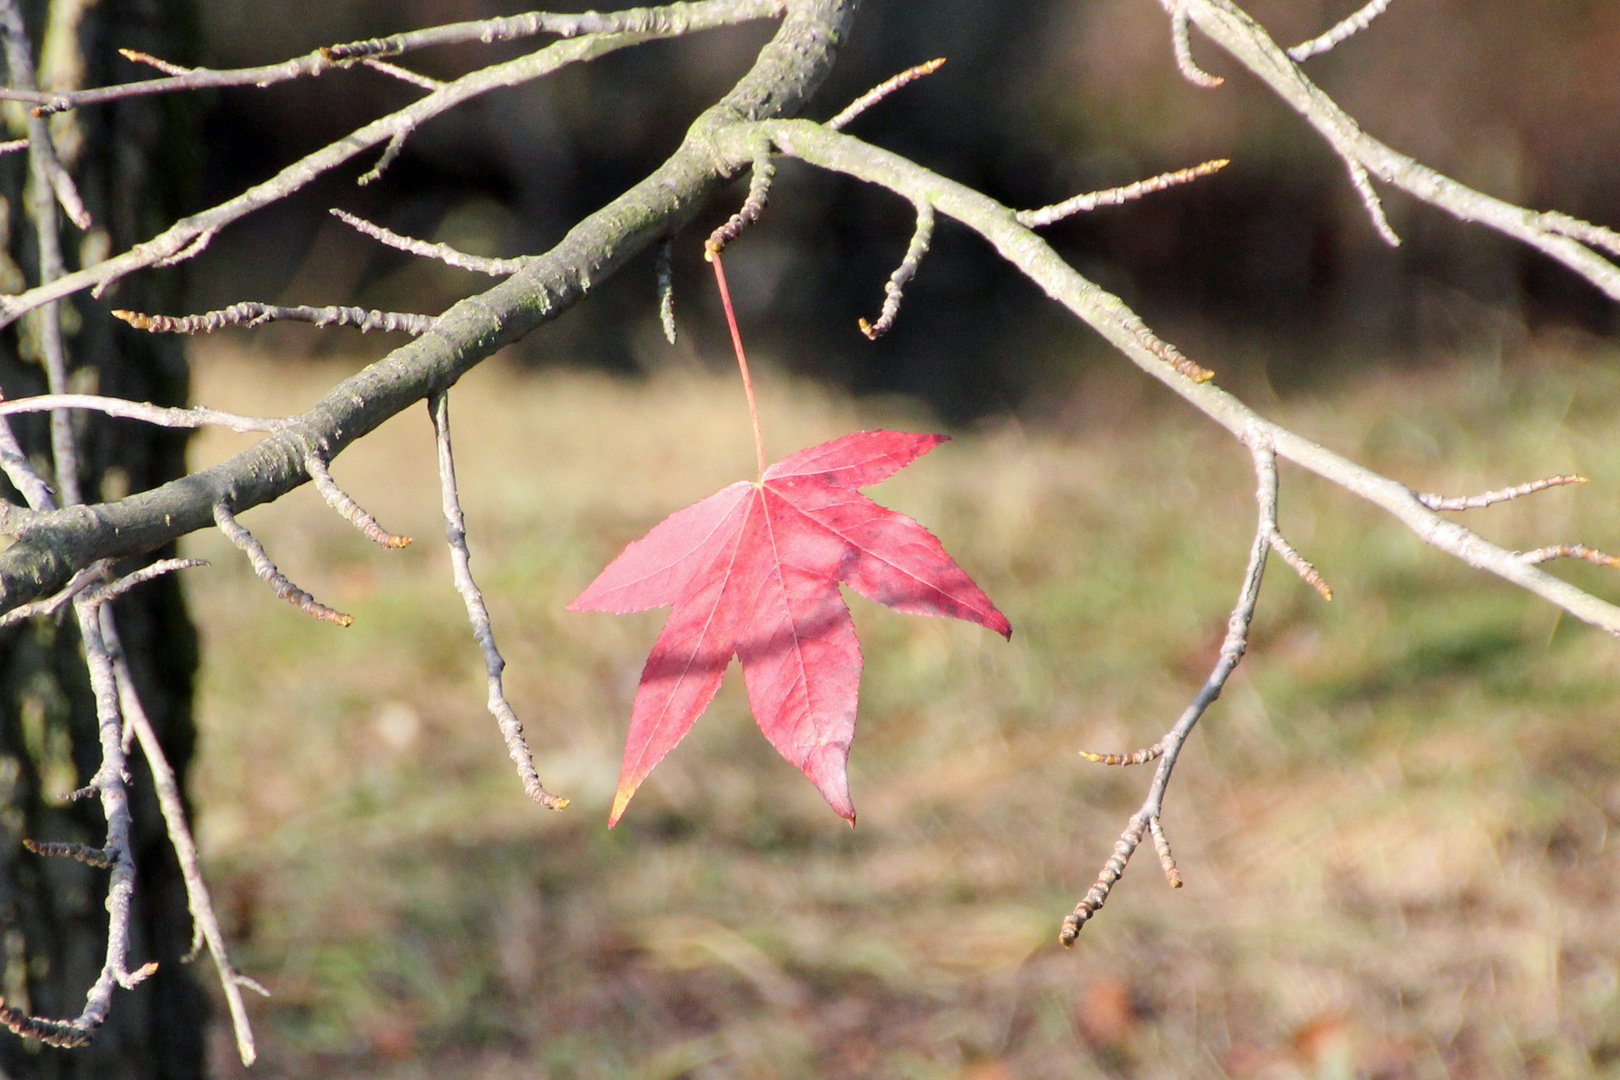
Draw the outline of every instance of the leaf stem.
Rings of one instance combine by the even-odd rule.
[[[705,256],[713,265],[718,286],[740,370],[748,405],[755,445],[759,472],[762,480],[766,467],[766,461],[756,400],[752,385],[749,368],[732,304],[719,252],[709,250]]]

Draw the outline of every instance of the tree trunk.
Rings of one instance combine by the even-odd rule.
[[[105,957],[107,871],[26,852],[22,838],[101,845],[106,827],[96,799],[65,803],[62,794],[87,783],[99,764],[97,724],[78,634],[70,617],[37,619],[0,634],[0,991],[13,1006],[54,1018],[76,1017]],[[206,997],[182,960],[192,939],[184,888],[143,759],[131,757],[137,883],[129,966],[158,961],[157,973],[132,991],[117,991],[111,1016],[88,1047],[68,1050],[45,1048],[0,1031],[0,1068],[10,1077],[186,1078],[203,1076]],[[63,248],[68,270],[144,239],[184,212],[198,148],[189,135],[189,101],[159,95],[53,117],[53,137],[96,223],[85,233],[63,220]],[[182,63],[196,39],[190,0],[36,0],[23,4],[41,86],[53,89],[131,80],[143,74],[116,52],[130,47]],[[181,344],[133,330],[109,317],[111,307],[174,311],[180,293],[177,273],[160,271],[126,278],[97,300],[84,293],[63,306],[71,388],[172,405],[186,402],[188,376]],[[114,604],[115,616],[140,695],[176,772],[183,777],[193,749],[192,686],[198,650],[178,581],[173,575],[141,586]],[[88,502],[154,486],[184,473],[185,434],[77,412],[81,486]],[[26,211],[27,153],[0,157],[0,229],[0,292],[38,281],[38,244]],[[36,321],[24,320],[0,342],[0,384],[8,397],[45,392]],[[14,431],[44,476],[50,476],[47,420],[40,415],[13,418]],[[12,106],[5,114],[11,139],[25,135],[23,111]]]

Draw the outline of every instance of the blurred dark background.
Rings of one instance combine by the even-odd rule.
[[[1511,360],[1529,336],[1557,328],[1606,337],[1617,330],[1615,307],[1569,272],[1521,246],[1385,191],[1390,219],[1406,243],[1391,250],[1376,237],[1338,162],[1307,127],[1194,33],[1194,51],[1206,69],[1232,77],[1219,90],[1197,90],[1175,73],[1163,9],[1147,0],[867,1],[845,53],[809,114],[824,117],[891,73],[940,55],[950,63],[857,121],[851,131],[1023,208],[1220,156],[1234,161],[1221,175],[1131,205],[1085,214],[1045,230],[1063,254],[1232,385],[1268,384],[1282,395],[1375,366],[1417,367],[1461,354]],[[324,212],[338,205],[402,232],[501,256],[545,250],[574,222],[646,174],[676,145],[689,121],[730,86],[773,27],[765,24],[624,51],[521,89],[491,94],[424,126],[378,184],[356,186],[373,155],[223,234],[193,269],[194,309],[248,299],[437,310],[487,279],[421,263],[356,235]],[[913,222],[909,206],[887,193],[790,163],[781,170],[767,218],[727,255],[746,335],[762,357],[860,392],[915,394],[952,422],[1064,398],[1107,351],[963,229],[943,222],[892,333],[874,345],[855,330],[858,316],[874,317]],[[1620,7],[1604,0],[1400,0],[1369,30],[1306,69],[1377,137],[1468,184],[1531,207],[1559,209],[1613,227],[1620,214]],[[677,308],[685,338],[672,350],[657,332],[651,255],[630,266],[584,306],[517,347],[524,362],[602,367],[630,375],[667,363],[730,363],[700,251],[702,235],[732,209],[729,198],[682,238],[677,251]],[[370,70],[357,70],[265,89],[218,92],[210,101],[205,199],[217,202],[420,92]],[[321,44],[528,9],[504,0],[329,0],[321,5],[209,0],[204,6],[207,63],[230,67],[285,59]],[[1247,6],[1285,45],[1314,35],[1359,6],[1359,0],[1255,0]],[[404,62],[441,78],[535,47],[530,43],[426,50]],[[354,342],[278,327],[259,339],[292,353],[352,348]]]

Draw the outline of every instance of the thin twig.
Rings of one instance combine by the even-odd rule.
[[[1582,544],[1568,544],[1554,545],[1517,553],[1518,557],[1527,564],[1537,564],[1559,558],[1569,558],[1582,559],[1600,565],[1612,568],[1620,568],[1620,556],[1615,556]]]
[[[666,341],[671,345],[677,344],[677,329],[674,306],[673,251],[673,237],[668,237],[658,247],[655,270],[660,322]]]
[[[316,488],[328,504],[369,539],[385,548],[396,549],[404,548],[413,542],[410,537],[390,533],[386,530],[333,480],[327,467],[318,454],[311,452],[305,456],[305,466]]]
[[[241,302],[222,309],[198,315],[184,316],[151,315],[118,309],[111,312],[114,316],[139,329],[155,332],[187,334],[215,332],[230,326],[257,327],[273,321],[295,321],[309,323],[319,327],[338,326],[355,327],[363,333],[372,331],[403,332],[415,335],[426,333],[434,324],[434,317],[420,314],[389,312],[342,306],[313,307],[307,306],[286,307],[254,302]]]
[[[38,615],[54,615],[64,608],[77,595],[104,577],[111,564],[109,560],[99,560],[77,572],[63,588],[52,596],[21,605],[0,616],[0,628],[4,628]]]
[[[195,69],[172,63],[161,59],[144,52],[127,48],[118,48],[119,54],[133,62],[150,66],[170,76],[182,76],[192,73]]]
[[[1552,488],[1573,484],[1583,484],[1588,482],[1586,477],[1576,474],[1566,474],[1529,482],[1512,487],[1494,490],[1471,496],[1451,497],[1425,493],[1419,493],[1414,496],[1420,503],[1434,511],[1458,511],[1482,508],[1511,500]]]
[[[99,793],[108,831],[103,852],[112,866],[106,904],[109,916],[105,960],[100,975],[87,994],[85,1006],[78,1017],[67,1021],[37,1017],[0,1002],[0,1024],[21,1035],[32,1037],[52,1046],[73,1047],[88,1043],[108,1016],[115,987],[132,988],[157,969],[152,962],[133,972],[127,969],[131,909],[135,885],[135,867],[131,843],[131,814],[125,782],[126,768],[122,747],[122,714],[112,655],[101,630],[100,602],[82,594],[73,601],[95,701],[102,762],[88,788]]]
[[[639,9],[648,15],[636,23],[646,29],[584,36],[557,42],[529,55],[472,72],[395,112],[371,122],[282,169],[275,176],[214,207],[182,219],[157,236],[111,258],[0,301],[0,327],[7,325],[29,310],[87,288],[102,288],[131,272],[167,260],[178,260],[201,238],[258,209],[289,196],[328,171],[450,109],[483,94],[533,81],[572,63],[588,61],[632,45],[779,13],[780,4],[760,0],[700,0],[671,9]]]
[[[640,8],[608,13],[557,14],[534,12],[514,16],[458,23],[328,47],[321,51],[336,60],[399,54],[423,47],[475,41],[485,43],[510,40],[541,34],[553,34],[566,38],[585,34],[640,33],[662,30],[660,37],[682,32],[671,25],[686,16],[685,10],[699,5],[674,5],[658,8]],[[737,22],[783,15],[788,5],[782,1],[731,4]]]
[[[369,58],[361,61],[362,64],[399,80],[429,91],[436,91],[446,85],[444,81],[427,76],[377,58]]]
[[[43,184],[43,190],[52,192],[71,221],[83,231],[93,223],[71,177],[56,154],[48,126],[39,115],[30,114],[27,119],[32,174],[35,181]],[[10,89],[0,89],[0,99],[37,93],[32,49],[21,12],[16,0],[0,0],[0,35],[9,73]],[[50,231],[56,231],[53,219]],[[42,260],[50,256],[42,252]]]
[[[132,673],[123,654],[111,608],[103,604],[100,610],[101,631],[111,652],[122,714],[133,731],[152,774],[153,783],[169,838],[179,862],[186,888],[188,908],[194,923],[194,935],[206,942],[226,998],[240,1059],[244,1065],[252,1065],[256,1057],[254,1038],[241,993],[244,984],[266,994],[262,986],[238,973],[230,958],[206,883],[201,873],[199,855],[188,823],[178,780],[136,692]]]
[[[94,585],[85,591],[99,604],[105,605],[139,585],[157,578],[180,570],[210,565],[208,560],[197,558],[174,558],[159,560],[103,585]]]
[[[1333,590],[1314,566],[1294,549],[1278,529],[1274,527],[1268,539],[1273,550],[1309,585],[1325,600],[1331,602],[1333,598]]]
[[[428,242],[404,236],[339,209],[334,208],[329,212],[358,231],[394,248],[413,254],[438,260],[454,268],[469,270],[493,276],[508,276],[521,270],[527,260],[480,257],[462,252],[446,244]]]
[[[1298,63],[1314,56],[1326,52],[1367,27],[1388,8],[1392,0],[1371,0],[1365,6],[1343,20],[1321,35],[1287,50],[1289,57]]]
[[[48,286],[64,276],[62,246],[56,209],[58,202],[80,229],[87,229],[92,222],[68,173],[57,156],[49,132],[49,125],[42,119],[30,116],[27,120],[29,144],[29,180],[24,193],[28,216],[32,219],[37,243],[39,285]],[[64,505],[81,503],[78,453],[70,415],[64,410],[55,410],[48,419],[56,491]],[[35,88],[32,48],[17,0],[0,0],[0,36],[12,86],[27,90]],[[39,347],[48,389],[54,394],[66,391],[68,364],[59,303],[44,304],[37,327]]]
[[[271,432],[283,430],[292,425],[292,419],[245,416],[200,406],[183,408],[159,406],[125,399],[83,394],[48,394],[0,402],[0,416],[54,410],[82,409],[100,412],[110,416],[137,420],[163,427],[177,428],[226,427],[239,432]]]
[[[1186,80],[1202,88],[1214,88],[1224,84],[1224,78],[1207,73],[1198,66],[1191,53],[1188,15],[1185,7],[1177,0],[1163,0],[1170,14],[1173,50],[1178,69]]]
[[[1620,268],[1587,247],[1585,241],[1612,251],[1586,230],[1598,228],[1563,215],[1552,218],[1476,191],[1399,153],[1367,134],[1333,99],[1314,84],[1260,24],[1230,0],[1175,0],[1208,36],[1265,83],[1290,107],[1304,117],[1346,162],[1357,162],[1376,178],[1465,221],[1480,223],[1532,246],[1584,277],[1611,298],[1620,301]]]
[[[183,68],[139,54],[125,56],[171,72],[171,77],[65,93],[16,88],[0,93],[0,98],[36,104],[35,114],[45,115],[89,105],[151,94],[235,86],[262,87],[289,80],[317,76],[366,58],[394,55],[431,45],[512,40],[547,33],[569,38],[585,35],[646,34],[657,37],[675,36],[712,25],[707,18],[721,6],[733,22],[781,16],[787,4],[768,0],[722,0],[602,13],[562,14],[539,13],[445,25],[377,39],[332,45],[277,64],[240,69]]]
[[[222,533],[249,557],[255,574],[271,586],[278,598],[285,600],[310,616],[346,627],[353,623],[353,617],[335,610],[317,601],[312,595],[298,587],[279,571],[257,539],[237,522],[231,511],[222,502],[214,505],[214,518]]]
[[[103,869],[111,868],[117,860],[117,853],[104,848],[98,848],[78,843],[38,841],[26,838],[21,841],[26,849],[38,855],[50,857],[67,857],[91,866]]]
[[[1571,238],[1604,251],[1611,255],[1620,256],[1620,234],[1610,229],[1555,211],[1546,211],[1534,216],[1536,223],[1549,232]]]
[[[1424,542],[1545,599],[1579,618],[1620,637],[1620,608],[1522,561],[1517,555],[1423,505],[1408,487],[1346,458],[1262,416],[1221,387],[1166,362],[1171,346],[1157,337],[1125,303],[1079,273],[1036,234],[1019,224],[1007,206],[893,153],[805,120],[778,120],[740,126],[725,133],[722,144],[733,160],[746,160],[762,135],[781,152],[886,188],[909,200],[928,199],[938,212],[962,222],[982,236],[1041,289],[1089,325],[1139,367],[1245,443],[1260,431],[1280,455],[1389,512]],[[1199,5],[1216,0],[1185,0]]]
[[[1350,179],[1353,187],[1368,213],[1376,230],[1384,241],[1391,247],[1399,247],[1401,242],[1400,238],[1389,224],[1380,198],[1372,185],[1366,168],[1357,160],[1349,159],[1346,162]]]
[[[941,57],[909,68],[878,85],[855,100],[826,122],[826,126],[835,130],[841,129],[862,113],[897,90],[920,78],[933,73],[946,63],[946,58]]]
[[[1170,845],[1159,818],[1155,816],[1149,822],[1150,832],[1166,878],[1172,888],[1182,888],[1184,883],[1174,858]]]
[[[926,202],[918,202],[916,206],[916,223],[914,233],[902,262],[892,274],[885,287],[885,300],[876,323],[870,323],[863,317],[858,320],[859,329],[869,340],[876,340],[891,328],[897,316],[903,297],[904,287],[915,274],[930,245],[935,218],[932,206]]]
[[[1118,205],[1170,187],[1186,183],[1219,171],[1230,163],[1229,159],[1213,159],[1194,167],[1164,173],[1154,177],[1123,186],[1077,195],[1067,200],[1038,209],[1021,211],[1015,216],[1019,222],[1029,228],[1038,228],[1063,219],[1076,213],[1089,211],[1100,206]]]
[[[1089,761],[1107,766],[1125,767],[1148,763],[1156,760],[1163,755],[1165,748],[1162,741],[1145,748],[1125,754],[1103,753],[1081,750],[1078,755]]]
[[[1244,654],[1273,536],[1277,528],[1277,476],[1275,453],[1264,432],[1258,429],[1245,432],[1256,476],[1257,526],[1237,603],[1231,613],[1218,660],[1202,688],[1171,730],[1155,745],[1162,747],[1154,777],[1142,807],[1133,815],[1092,887],[1064,922],[1058,940],[1071,947],[1084,924],[1100,910],[1150,826],[1167,876],[1173,887],[1180,887],[1181,879],[1159,821],[1165,792],[1181,748],[1200,718],[1219,695]]]
[[[487,607],[470,569],[470,554],[455,475],[448,409],[448,395],[442,392],[433,396],[428,403],[436,437],[443,510],[446,522],[446,538],[450,549],[456,590],[463,598],[474,635],[484,658],[488,688],[487,707],[497,722],[526,794],[538,804],[549,809],[560,810],[568,806],[570,800],[549,793],[539,780],[521,723],[505,696],[503,685],[504,660],[496,644]]]
[[[711,262],[728,245],[760,217],[767,205],[770,186],[774,177],[775,167],[766,146],[759,147],[752,161],[749,189],[742,206],[722,225],[714,230],[705,243],[705,255]]]
[[[372,167],[357,178],[357,185],[366,186],[378,180],[392,163],[397,159],[402,152],[407,139],[416,129],[417,123],[413,122],[403,125],[392,133],[382,153]]]

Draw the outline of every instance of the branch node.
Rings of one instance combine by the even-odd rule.
[[[770,186],[774,177],[775,165],[767,146],[761,146],[756,150],[751,169],[749,191],[741,208],[725,223],[714,231],[705,243],[705,259],[710,261],[760,217],[767,204]]]
[[[1346,162],[1352,184],[1367,211],[1378,234],[1390,247],[1399,247],[1402,241],[1389,224],[1379,196],[1372,185],[1366,168],[1358,161],[1346,158]]]

